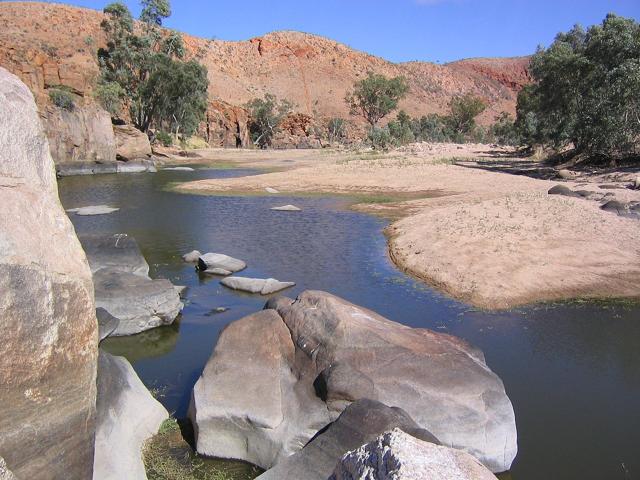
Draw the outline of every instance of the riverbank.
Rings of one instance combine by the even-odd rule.
[[[559,182],[455,165],[460,161],[476,159],[505,161],[510,152],[485,145],[416,145],[387,154],[334,151],[241,151],[207,150],[198,152],[200,158],[190,162],[233,163],[243,167],[264,168],[277,171],[249,177],[195,181],[179,185],[178,191],[203,194],[226,193],[265,193],[267,188],[286,194],[322,193],[369,197],[370,201],[353,206],[358,210],[390,216],[397,220],[387,229],[390,256],[400,268],[456,298],[480,308],[503,309],[536,302],[578,298],[640,298],[640,232],[638,221],[601,210],[598,202],[579,198],[547,195],[548,190]],[[640,193],[609,183],[607,199],[640,200]],[[561,181],[571,188],[589,185],[589,179],[581,176],[580,181]],[[589,188],[599,188],[594,182]]]

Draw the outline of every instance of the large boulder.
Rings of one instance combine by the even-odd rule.
[[[498,480],[489,470],[468,453],[419,440],[399,429],[394,429],[370,443],[359,448],[343,457],[328,480],[345,480],[364,479],[389,480]]]
[[[142,449],[145,442],[158,432],[161,425],[169,416],[167,411],[150,393],[136,374],[129,362],[122,357],[115,357],[100,350],[97,381],[97,424],[95,440],[95,451],[93,480],[147,480],[142,454]]]
[[[96,307],[102,308],[119,320],[119,324],[111,336],[123,336],[136,334],[154,328],[173,323],[183,307],[178,293],[170,281],[163,279],[153,280],[147,277],[111,268],[102,268],[93,274]]]
[[[72,164],[76,162],[104,162],[108,164],[116,160],[116,143],[112,126],[110,114],[97,106],[89,105],[84,106],[78,105],[72,110],[53,107],[49,107],[44,110],[44,123],[50,146],[52,156],[56,164]]]
[[[135,128],[133,125],[114,125],[113,127],[116,143],[116,158],[119,160],[128,161],[133,160],[146,159],[150,157],[152,153],[150,142],[146,134]]]
[[[486,366],[483,354],[460,339],[423,329],[414,329],[388,320],[375,313],[324,292],[306,291],[295,300],[284,298],[269,301],[265,311],[233,323],[224,330],[212,356],[194,389],[190,414],[196,427],[198,451],[206,455],[243,459],[268,469],[299,449],[347,405],[362,395],[375,395],[381,403],[402,408],[422,427],[434,434],[442,443],[471,453],[493,471],[499,472],[508,470],[517,452],[514,412],[501,380]],[[236,382],[240,374],[244,382]]]
[[[93,439],[95,428],[96,369],[98,336],[90,269],[74,230],[58,199],[54,167],[46,137],[40,122],[32,94],[18,78],[0,67],[0,212],[0,322],[4,331],[0,347],[0,453],[16,476],[23,479],[90,478],[93,464]]]
[[[86,253],[92,272],[95,272],[103,268],[112,268],[142,276],[148,276],[149,272],[149,265],[142,254],[138,245],[134,238],[126,234],[116,234],[112,235],[84,235],[79,238]]]
[[[278,480],[285,479],[308,480],[326,480],[333,472],[336,465],[343,456],[365,444],[373,441],[379,436],[395,428],[399,428],[424,441],[439,444],[438,440],[426,430],[420,428],[406,412],[398,408],[391,408],[379,402],[362,398],[348,406],[335,422],[315,437],[301,450],[290,457],[280,462],[273,468],[260,476],[258,480]]]

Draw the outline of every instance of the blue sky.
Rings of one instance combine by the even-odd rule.
[[[515,56],[533,53],[538,44],[549,45],[558,31],[565,31],[577,22],[586,26],[598,23],[610,12],[640,20],[640,0],[266,0],[221,1],[217,0],[172,0],[173,16],[166,22],[167,26],[202,37],[230,40],[243,40],[275,30],[297,30],[326,36],[355,48],[394,61],[424,60],[444,62],[464,58],[483,56]],[[101,9],[109,2],[101,0],[77,0],[63,3]],[[139,9],[137,0],[125,0],[135,14]]]

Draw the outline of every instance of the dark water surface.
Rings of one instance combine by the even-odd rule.
[[[640,480],[640,307],[621,304],[579,303],[547,305],[495,313],[478,311],[443,296],[398,271],[388,259],[382,231],[387,221],[347,210],[345,200],[325,198],[191,196],[166,191],[167,183],[210,177],[240,176],[255,173],[247,170],[206,170],[65,178],[60,181],[60,194],[65,208],[104,204],[121,207],[118,213],[96,217],[71,217],[78,232],[126,233],[135,237],[151,267],[151,277],[166,277],[175,284],[188,286],[185,309],[178,324],[129,338],[107,340],[108,351],[127,356],[146,385],[161,392],[164,405],[178,417],[185,416],[191,389],[214,348],[220,330],[228,323],[261,309],[267,298],[233,292],[221,286],[217,278],[200,277],[179,255],[193,249],[224,253],[245,260],[250,267],[241,275],[298,282],[286,295],[293,296],[306,289],[326,290],[402,323],[457,335],[484,349],[489,366],[502,378],[516,411],[520,450],[512,471],[513,480]],[[268,207],[293,203],[305,209],[300,213],[272,212]],[[211,313],[217,306],[230,308],[223,314]]]

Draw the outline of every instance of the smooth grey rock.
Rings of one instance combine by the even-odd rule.
[[[374,382],[370,378],[348,364],[339,362],[335,362],[320,373],[314,384],[318,396],[326,402],[330,413],[341,412],[353,402],[364,398],[373,400],[377,399]]]
[[[373,441],[344,456],[336,467],[329,480],[445,480],[497,480],[495,476],[475,458],[464,452],[437,445],[417,439],[401,430],[396,428]]]
[[[166,167],[161,170],[166,171],[176,171],[191,172],[195,171],[195,169],[190,167]]]
[[[557,185],[553,187],[548,191],[548,195],[558,195],[579,198],[583,197],[578,193],[573,191],[565,185]]]
[[[276,194],[280,193],[277,189],[270,187],[268,187],[264,189],[266,192],[272,194]]]
[[[131,160],[133,161],[121,162],[117,162],[117,173],[157,173],[157,168],[154,162],[150,160]]]
[[[206,270],[203,273],[211,275],[224,276],[228,276],[233,274],[233,272],[222,268],[210,268]]]
[[[90,269],[73,227],[59,200],[54,166],[33,95],[17,77],[0,67],[0,323],[2,327],[0,346],[0,453],[16,477],[27,480],[52,479],[91,479],[95,425],[95,408],[98,331]]]
[[[97,420],[93,480],[146,480],[147,478],[142,458],[142,449],[145,442],[159,431],[161,424],[170,416],[166,410],[150,393],[139,378],[128,361],[122,357],[115,357],[100,350],[97,380]]]
[[[119,324],[119,319],[113,316],[103,308],[96,308],[96,316],[98,321],[99,331],[99,340],[100,342],[108,337],[115,332]]]
[[[5,462],[4,458],[0,457],[0,480],[16,480],[16,479],[15,475],[11,472]]]
[[[258,279],[242,277],[229,277],[222,280],[221,284],[234,290],[238,290],[256,294],[267,295],[278,292],[296,285],[294,282],[282,282],[272,278],[266,279]]]
[[[600,207],[602,208],[600,209],[621,215],[629,214],[629,209],[627,204],[621,202],[616,200],[610,200]]]
[[[90,162],[83,162],[61,163],[56,165],[56,169],[58,177],[78,176],[104,174],[113,174],[117,173],[117,161],[113,160],[114,161]]]
[[[103,268],[112,268],[142,276],[147,277],[149,273],[149,266],[141,252],[139,247],[134,238],[126,234],[117,234],[113,235],[84,235],[79,238],[87,256],[91,269],[93,273]]]
[[[194,250],[190,252],[183,255],[182,256],[183,261],[187,263],[198,263],[198,261],[202,254],[198,250]]]
[[[104,205],[100,205],[96,206],[90,206],[73,209],[69,209],[68,212],[73,213],[80,216],[93,216],[109,214],[116,212],[120,210],[119,208],[112,207]]]
[[[189,413],[194,427],[198,452],[208,456],[244,460],[266,468],[298,451],[321,429],[332,421],[322,401],[316,396],[311,382],[298,383],[297,372],[292,370],[295,352],[290,333],[280,317],[274,310],[265,310],[230,324],[220,334],[215,350],[194,388]]]
[[[199,452],[206,455],[242,459],[269,468],[307,443],[314,435],[313,429],[322,418],[333,419],[336,412],[330,410],[369,390],[367,379],[373,381],[373,391],[380,402],[402,408],[421,426],[431,432],[445,444],[468,451],[495,472],[508,471],[517,451],[517,437],[514,412],[501,381],[486,365],[482,352],[457,338],[423,329],[414,329],[388,320],[375,313],[323,292],[306,291],[294,301],[283,297],[267,301],[267,313],[254,315],[233,323],[225,330],[194,391],[191,418],[196,426]],[[255,383],[256,390],[239,398],[245,391],[246,385]],[[333,386],[323,395],[321,381]],[[239,386],[236,379],[240,371],[246,381]],[[331,366],[336,366],[336,381],[332,381]],[[309,398],[310,389],[316,394],[313,402]],[[351,377],[354,384],[353,388],[346,387]]]
[[[361,399],[348,406],[336,421],[310,441],[304,448],[293,455],[283,460],[270,470],[257,478],[261,480],[278,480],[285,479],[308,480],[326,480],[333,472],[336,465],[344,455],[375,439],[386,432],[398,428],[425,441],[439,444],[438,440],[431,434],[417,425],[406,412],[398,408],[391,408],[379,402],[367,399]]]
[[[152,280],[146,277],[110,268],[102,268],[93,274],[96,307],[101,307],[120,320],[118,327],[111,335],[118,336],[133,335],[157,327],[173,323],[183,307],[179,296],[171,282],[163,279]]]
[[[294,212],[298,212],[302,211],[301,209],[293,205],[284,205],[286,206],[272,207],[271,210],[275,211]]]
[[[215,269],[222,269],[234,273],[242,270],[247,267],[246,263],[241,260],[222,254],[216,253],[208,253],[199,257],[198,264],[199,270],[203,271]]]

